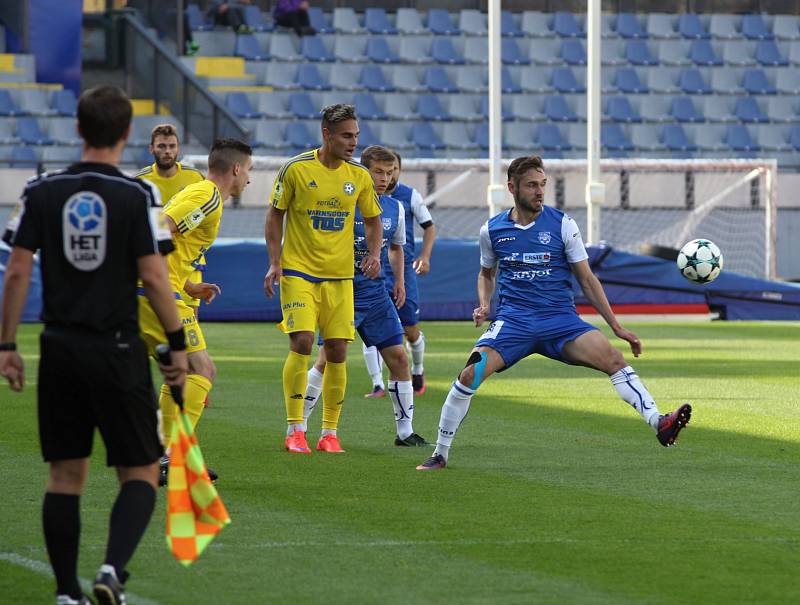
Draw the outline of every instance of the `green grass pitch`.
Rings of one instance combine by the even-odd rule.
[[[192,568],[182,569],[164,547],[164,496],[131,566],[130,603],[145,605],[292,603],[467,603],[681,603],[798,603],[800,558],[800,328],[797,324],[722,323],[630,325],[644,341],[644,356],[632,362],[664,413],[686,400],[695,404],[692,421],[674,449],[663,448],[637,414],[619,399],[604,375],[533,356],[482,386],[453,445],[448,470],[428,474],[413,470],[431,451],[394,448],[394,417],[389,399],[364,400],[369,384],[358,345],[350,349],[348,394],[339,427],[345,455],[289,455],[283,450],[284,418],[280,372],[287,348],[286,338],[271,324],[209,324],[203,329],[220,372],[198,434],[206,460],[222,476],[217,486],[233,520]],[[46,469],[39,456],[35,416],[35,372],[38,326],[24,326],[18,341],[27,361],[29,386],[21,397],[1,385],[0,474],[3,484],[0,536],[0,601],[52,604],[53,579],[48,576],[39,516]],[[434,440],[441,403],[479,332],[465,323],[426,323],[428,392],[416,400],[415,429]],[[108,515],[117,487],[98,440],[91,477],[82,504],[81,578],[91,578],[103,557]],[[322,415],[317,409],[308,436],[313,448]]]

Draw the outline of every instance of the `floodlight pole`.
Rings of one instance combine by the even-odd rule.
[[[490,216],[494,216],[504,197],[505,187],[501,172],[502,152],[502,123],[501,114],[502,108],[501,87],[501,17],[500,0],[488,0],[488,33],[489,107],[489,184],[487,190],[487,204]]]
[[[605,198],[605,185],[600,180],[600,154],[601,150],[600,131],[601,87],[600,74],[601,52],[601,0],[588,0],[588,12],[587,16],[588,34],[587,42],[588,50],[587,73],[587,179],[585,193],[587,212],[586,243],[595,244],[600,240],[600,211]]]

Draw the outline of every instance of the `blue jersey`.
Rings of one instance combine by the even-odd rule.
[[[481,265],[486,268],[498,267],[497,281],[501,312],[504,308],[520,309],[534,315],[574,308],[570,263],[577,263],[588,258],[577,224],[571,217],[552,207],[544,206],[539,217],[527,226],[518,225],[509,218],[510,211],[506,210],[488,220],[483,226],[480,233]]]
[[[361,307],[382,299],[386,298],[385,277],[385,270],[388,266],[388,244],[404,245],[405,232],[404,217],[400,203],[391,197],[384,195],[379,198],[382,209],[380,217],[383,225],[383,238],[381,254],[382,260],[381,270],[377,278],[371,279],[365,277],[360,268],[361,261],[367,255],[368,251],[364,221],[358,209],[356,208],[354,228],[354,257],[355,261],[354,284],[354,297],[356,307]]]
[[[400,183],[398,183],[395,189],[392,193],[392,197],[401,203],[405,216],[405,233],[404,258],[406,265],[412,265],[415,255],[414,225],[415,219],[418,224],[432,222],[432,218],[419,192],[410,186]]]

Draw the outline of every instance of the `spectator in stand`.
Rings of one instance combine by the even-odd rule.
[[[277,0],[276,4],[273,10],[273,17],[276,24],[285,27],[292,28],[298,36],[314,35],[318,32],[311,26],[308,12],[309,6],[308,0]]]
[[[253,32],[246,24],[242,4],[250,4],[250,0],[239,0],[236,2],[220,1],[210,2],[207,14],[208,16],[215,25],[230,26],[235,31],[240,34],[248,34]]]

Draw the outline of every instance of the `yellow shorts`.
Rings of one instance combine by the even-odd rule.
[[[303,332],[315,332],[318,328],[323,339],[345,339],[352,342],[354,335],[354,317],[353,284],[352,280],[337,280],[313,282],[294,276],[282,276],[280,282],[280,298],[283,320],[278,326],[284,333]]]
[[[145,296],[139,295],[138,299],[140,336],[147,346],[149,354],[155,357],[155,347],[159,344],[167,342],[166,335],[158,318]],[[187,347],[187,354],[206,349],[206,343],[194,310],[179,299],[175,299],[176,304],[185,335]]]

